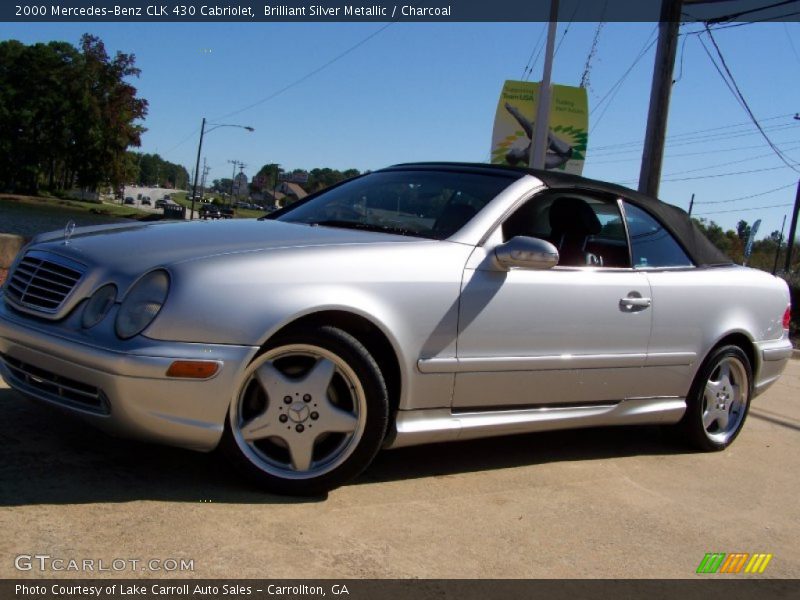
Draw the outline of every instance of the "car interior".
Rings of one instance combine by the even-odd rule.
[[[552,192],[537,197],[525,203],[506,220],[502,227],[504,239],[508,240],[515,236],[536,237],[550,242],[559,250],[559,266],[584,266],[630,268],[630,259],[624,225],[616,201],[572,192],[568,194]]]

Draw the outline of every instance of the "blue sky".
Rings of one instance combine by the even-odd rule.
[[[142,149],[193,168],[201,118],[255,127],[254,134],[227,127],[210,133],[203,144],[212,179],[231,176],[230,158],[245,162],[250,177],[265,163],[276,162],[289,169],[318,167],[374,169],[398,162],[424,160],[487,161],[497,97],[505,79],[519,79],[546,23],[482,24],[392,24],[348,54],[275,98],[233,115],[225,116],[267,97],[308,74],[382,28],[385,24],[279,24],[4,23],[3,38],[31,43],[59,39],[77,44],[84,31],[100,36],[109,50],[135,53],[142,75],[134,84],[150,104]],[[661,197],[687,209],[691,193],[696,193],[695,212],[730,228],[740,219],[762,219],[761,234],[778,229],[790,206],[747,210],[793,203],[798,173],[785,166],[772,152],[718,75],[695,35],[688,35],[679,48],[670,116]],[[608,23],[603,26],[590,77],[590,138],[584,175],[637,186],[655,46],[639,61],[610,100],[598,105],[655,33],[653,23]],[[793,160],[800,160],[800,121],[792,119],[800,109],[800,23],[758,23],[718,30],[714,35],[746,99],[774,142]],[[559,23],[558,40],[563,39],[555,59],[553,83],[578,85],[597,23]],[[541,58],[533,68],[532,81],[541,77]],[[768,194],[731,202],[724,201],[778,189]],[[758,171],[739,175],[706,177],[736,171]],[[682,32],[699,31],[699,25],[684,25]]]

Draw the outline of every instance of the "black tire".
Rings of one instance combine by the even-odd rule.
[[[387,429],[389,406],[385,381],[375,360],[358,340],[338,328],[324,326],[290,331],[271,340],[249,366],[236,393],[229,411],[221,446],[223,453],[247,477],[266,491],[286,495],[320,495],[347,482],[358,475],[370,464],[382,445]],[[334,367],[324,393],[305,393],[314,386],[309,382],[324,382],[324,377],[313,377],[322,363],[321,371]],[[353,433],[324,428],[333,424],[341,427],[341,414],[346,414],[346,424],[355,422]],[[297,466],[294,455],[304,453],[301,447],[305,448],[307,471]],[[261,435],[260,439],[245,439],[250,435]],[[273,379],[263,373],[275,373],[279,375]],[[270,431],[269,436],[251,431]]]
[[[746,420],[753,391],[752,367],[747,356],[740,347],[731,345],[714,348],[699,370],[692,385],[687,401],[687,410],[677,427],[684,440],[697,450],[708,452],[724,450],[734,441],[741,431]],[[726,364],[730,374],[727,378],[729,385],[722,383],[726,378],[721,375]],[[726,411],[728,416],[724,426],[714,414],[722,416]]]

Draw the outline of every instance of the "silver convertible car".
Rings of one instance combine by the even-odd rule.
[[[562,174],[475,164],[425,163],[394,166],[352,179],[256,220],[103,226],[38,236],[17,256],[0,298],[0,371],[9,385],[24,395],[78,416],[112,433],[204,451],[220,448],[234,465],[271,492],[317,495],[361,473],[381,448],[566,428],[636,424],[670,424],[699,450],[724,450],[742,429],[751,400],[777,380],[790,356],[788,286],[767,273],[734,265],[697,231],[684,211],[624,188]]]

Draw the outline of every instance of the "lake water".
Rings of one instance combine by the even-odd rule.
[[[56,230],[63,230],[69,220],[73,220],[78,227],[82,226],[123,222],[129,221],[122,218],[99,215],[51,204],[26,204],[0,199],[0,233],[11,233],[28,237],[44,232]]]

